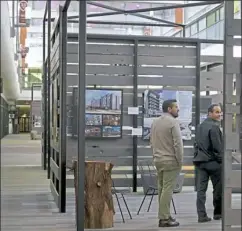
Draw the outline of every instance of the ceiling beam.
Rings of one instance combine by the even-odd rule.
[[[206,1],[194,3],[175,4],[168,6],[155,7],[151,8],[147,8],[131,10],[118,10],[120,11],[115,10],[115,12],[109,12],[99,13],[89,14],[88,17],[96,17],[107,16],[123,14],[127,14],[142,13],[147,12],[164,10],[182,8],[193,7],[206,5],[219,4],[223,3],[225,1],[219,0],[215,1]],[[97,7],[99,3],[93,2],[88,2],[88,4],[92,5],[96,4]]]
[[[92,2],[88,2],[89,5],[92,5],[106,9],[118,12],[121,14],[129,14],[133,15],[137,17],[144,18],[149,20],[158,22],[165,23],[175,26],[183,26],[185,25],[176,23],[161,19],[137,13],[126,13],[129,11],[121,10],[121,9],[109,6],[99,3],[93,2]],[[90,15],[87,15],[87,17],[90,17]]]
[[[87,21],[88,24],[95,24],[112,25],[123,25],[140,26],[146,26],[163,27],[178,27],[180,26],[165,24],[156,23],[140,22],[133,22],[129,21],[123,22],[107,21],[91,20]],[[77,20],[68,20],[68,23],[79,23],[79,21]]]

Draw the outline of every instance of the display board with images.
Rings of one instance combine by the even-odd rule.
[[[85,134],[87,138],[122,138],[122,90],[104,89],[86,89],[86,113],[85,117],[86,121],[86,125]]]
[[[179,118],[180,126],[183,140],[192,140],[192,91],[183,91],[161,90],[146,90],[143,94],[143,101],[144,99],[143,108],[143,136],[142,136],[144,140],[150,140],[150,131],[153,120],[158,117],[162,115],[162,105],[165,100],[172,99],[176,99],[178,103],[179,107]]]

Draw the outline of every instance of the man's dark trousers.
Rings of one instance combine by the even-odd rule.
[[[210,178],[212,182],[213,186],[213,197],[214,215],[222,215],[222,184],[221,180],[222,170],[221,164],[220,164],[216,161],[212,161],[208,162],[205,162],[196,164],[197,170],[197,175],[198,179],[197,184],[197,209],[198,217],[203,217],[207,216],[205,205],[206,201],[206,193],[208,185],[209,179]]]

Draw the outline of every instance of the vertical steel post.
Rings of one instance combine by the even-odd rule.
[[[4,117],[2,112],[1,107],[3,104],[3,100],[1,94],[2,92],[3,94],[3,80],[1,76],[0,77],[0,125],[2,124],[1,122]],[[2,126],[0,126],[0,156],[1,154],[1,139],[2,139],[4,135]],[[0,0],[0,14],[1,12],[2,7],[1,6],[2,2]],[[1,53],[1,48],[2,44],[0,40],[0,55]],[[2,73],[1,65],[1,61],[0,64],[0,73]],[[1,13],[0,18],[1,20],[2,15]],[[0,25],[0,30],[1,28],[1,23]]]
[[[11,27],[12,31],[12,35],[14,38],[15,34],[15,2],[17,1],[12,0],[12,29]],[[17,53],[17,50],[16,51]]]
[[[185,39],[186,35],[186,30],[185,32],[186,27],[184,26],[183,25],[182,34]]]
[[[77,178],[78,182],[77,191],[77,218],[78,216],[77,223],[77,231],[84,231],[84,190],[85,158],[85,103],[86,81],[86,42],[87,38],[86,33],[86,15],[87,11],[86,6],[86,0],[81,0],[83,1],[79,1],[79,56],[78,54],[79,60],[79,70],[78,93],[78,149],[78,157]]]
[[[196,47],[196,82],[195,99],[195,119],[195,132],[197,131],[197,127],[200,123],[200,84],[201,62],[201,43],[199,42],[197,42]],[[194,185],[194,190],[197,191],[197,169],[195,166],[194,173]]]
[[[19,28],[17,25],[16,30],[16,51],[18,51],[19,47]],[[19,0],[17,0],[16,3],[16,19],[15,24],[17,24],[18,26],[19,22],[19,13],[18,8],[19,4]]]
[[[60,174],[60,194],[59,198],[60,202],[59,201],[60,206],[59,211],[63,214],[66,210],[66,122],[67,118],[66,109],[66,88],[67,90],[66,83],[66,67],[67,63],[66,59],[67,53],[66,49],[67,41],[67,12],[63,12],[63,8],[61,5],[59,11],[60,23],[59,40],[60,53],[60,57],[59,61],[60,65],[60,153],[59,151],[60,159],[60,168],[59,166]]]
[[[136,38],[134,41],[134,67],[133,86],[133,106],[136,107],[138,106],[138,41]],[[133,175],[133,192],[137,192],[137,164],[138,156],[137,158],[138,152],[137,148],[138,142],[138,138],[135,134],[135,136],[133,136]],[[138,126],[138,115],[133,115],[133,128],[137,128]]]
[[[15,38],[16,44],[15,46],[16,50],[16,57],[18,61],[19,57],[18,59],[19,42],[19,27],[15,25],[18,25],[19,23],[19,10],[18,12],[19,4],[19,0],[17,0],[16,3],[16,20],[14,20],[14,26],[13,24],[14,30],[16,26],[15,36],[16,34]],[[18,63],[17,70],[18,75],[18,79],[20,86],[20,93],[22,90],[22,78],[20,70],[20,66]],[[14,0],[12,1],[15,2]],[[14,14],[15,16],[15,11]]]
[[[233,41],[234,32],[231,32],[233,27],[234,17],[234,1],[225,1],[224,4],[224,50],[223,81],[223,131],[224,145],[222,165],[222,181],[223,191],[222,195],[223,200],[222,205],[222,230],[225,231],[232,230],[233,223],[233,219],[232,192],[231,182],[232,174],[232,159],[231,140],[232,130],[231,132],[232,116],[231,111],[229,111],[232,104],[237,101],[228,99],[233,95],[233,81],[234,71],[231,67],[231,63],[233,63],[233,42],[231,45],[231,41]],[[236,116],[240,119],[239,113]],[[240,94],[237,91],[236,94]],[[238,121],[235,122],[238,123]],[[240,227],[237,228],[240,229]]]
[[[209,96],[210,95],[210,91],[208,91],[210,90],[206,91],[206,96]],[[210,70],[207,64],[206,69],[206,71],[209,72]]]
[[[50,139],[50,100],[50,92],[51,74],[51,67],[50,69],[51,63],[50,57],[51,55],[51,1],[47,1],[48,22],[48,45],[47,50],[48,48],[47,67],[47,71],[48,75],[47,82],[47,120],[47,151],[48,155],[47,168],[47,178],[50,179],[50,160],[51,156]]]
[[[32,83],[31,90],[31,109],[30,113],[31,119],[30,117],[31,124],[30,128],[32,132],[33,128],[33,107],[34,93],[34,83]]]
[[[44,124],[43,129],[43,144],[41,161],[43,170],[46,170],[47,149],[47,122],[48,124],[47,117],[47,81],[46,64],[45,60],[46,56],[45,47],[46,47],[45,34],[46,32],[45,27],[45,23],[46,17],[44,17],[43,20],[43,57],[42,76],[43,92],[42,97],[44,108],[43,107],[44,113],[43,120]]]

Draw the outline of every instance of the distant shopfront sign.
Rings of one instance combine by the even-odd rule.
[[[20,6],[20,11],[21,11],[25,12],[28,5],[28,0],[22,0],[19,2]]]
[[[149,36],[153,35],[152,34],[152,30],[151,27],[144,27],[144,35]]]
[[[24,25],[22,26],[26,26],[26,9],[28,5],[28,0],[20,0],[19,5],[19,24]]]

